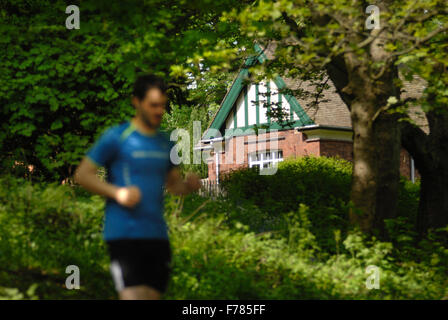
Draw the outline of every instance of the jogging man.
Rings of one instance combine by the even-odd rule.
[[[146,75],[138,78],[134,86],[132,103],[136,109],[136,116],[130,120],[109,128],[88,151],[75,173],[75,181],[89,191],[106,197],[104,236],[111,259],[110,268],[120,299],[160,299],[166,288],[170,273],[171,252],[166,223],[163,216],[163,187],[177,196],[199,190],[200,182],[198,175],[189,174],[183,179],[179,170],[170,160],[170,152],[174,144],[159,129],[168,99],[166,92],[166,85],[162,79],[153,75]],[[107,173],[107,181],[103,182],[95,175],[99,166],[105,166]]]

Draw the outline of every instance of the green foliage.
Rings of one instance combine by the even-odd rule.
[[[240,209],[230,211],[231,219],[238,219],[251,227],[255,231],[277,230],[284,235],[285,221],[283,214],[296,211],[300,204],[308,206],[313,213],[310,217],[311,229],[321,247],[334,254],[338,247],[334,235],[337,231],[345,237],[349,227],[348,220],[348,211],[350,204],[350,190],[352,166],[350,162],[341,159],[321,157],[304,157],[280,162],[276,173],[272,175],[260,175],[256,169],[246,168],[226,174],[221,181],[222,188],[226,191],[230,202]],[[400,181],[399,206],[399,218],[386,223],[393,238],[400,239],[415,238],[415,228],[419,197],[419,181],[415,185],[403,176]]]
[[[2,176],[0,180],[0,253],[0,279],[9,274],[19,275],[31,282],[40,281],[44,283],[37,288],[37,294],[44,294],[48,290],[54,290],[58,287],[61,297],[69,298],[76,295],[75,290],[66,290],[65,285],[65,268],[70,265],[75,265],[80,268],[82,276],[82,292],[87,297],[92,297],[93,292],[98,292],[104,298],[110,298],[112,284],[106,273],[108,261],[102,237],[102,228],[103,220],[101,212],[104,207],[104,202],[98,195],[87,198],[75,198],[76,192],[70,187],[53,183],[49,184],[33,184],[28,181],[7,176]]]
[[[36,2],[14,1],[1,8],[2,21],[0,25],[2,38],[6,37],[10,41],[0,41],[0,60],[5,61],[0,72],[0,103],[2,107],[1,116],[6,120],[2,125],[3,133],[0,137],[2,148],[2,168],[11,170],[16,161],[34,166],[34,173],[49,180],[66,178],[80,159],[89,143],[108,126],[122,121],[132,114],[133,108],[128,102],[129,90],[132,79],[125,76],[120,63],[124,58],[122,48],[112,45],[110,36],[113,30],[98,26],[99,21],[83,6],[84,19],[82,30],[69,32],[64,25],[66,3],[61,1],[51,4],[47,2]]]
[[[272,175],[261,175],[254,167],[235,171],[222,177],[222,186],[227,192],[230,199],[237,200],[248,199],[253,200],[255,204],[273,213],[291,210],[296,208],[298,203],[303,203],[311,205],[320,203],[329,206],[336,204],[335,199],[342,199],[348,201],[347,193],[350,189],[351,173],[351,164],[347,161],[322,157],[304,157],[297,159],[289,159],[279,163],[277,172]]]
[[[35,292],[37,288],[37,284],[32,284],[26,292],[25,295],[16,288],[8,288],[0,287],[0,300],[25,300],[23,299],[32,300],[37,300],[38,298],[35,294]]]
[[[368,240],[360,232],[352,231],[343,239],[341,253],[325,257],[318,253],[322,249],[318,245],[307,221],[313,213],[303,205],[294,215],[289,215],[288,230],[290,234],[288,238],[276,238],[270,233],[259,234],[249,231],[249,227],[239,222],[227,225],[224,215],[205,212],[199,217],[185,222],[176,215],[169,215],[170,235],[174,252],[173,274],[167,294],[168,299],[441,299],[446,292],[446,266],[431,267],[425,263],[396,261],[394,257],[392,244],[373,239]],[[366,289],[366,267],[372,264],[380,268],[380,290]]]
[[[394,243],[368,239],[355,229],[344,234],[334,232],[335,242],[339,248],[335,254],[322,247],[312,224],[313,210],[304,205],[282,215],[285,234],[280,235],[274,231],[258,233],[237,218],[238,211],[253,212],[253,205],[243,204],[237,206],[224,199],[214,201],[195,195],[185,197],[167,196],[165,208],[173,254],[173,271],[166,296],[167,299],[441,299],[446,293],[448,245],[440,239],[448,230],[432,234],[404,253],[399,252]],[[0,293],[0,299],[105,299],[116,298],[108,267],[109,261],[101,235],[104,201],[96,196],[89,196],[79,190],[67,186],[44,183],[35,183],[3,175],[0,180]],[[67,290],[65,286],[65,268],[70,264],[76,264],[81,270],[81,290]],[[380,268],[380,290],[367,290],[366,285],[366,268],[371,264]],[[255,213],[251,220],[257,220],[259,216]],[[397,228],[398,237],[403,233]]]
[[[189,65],[193,62],[186,62],[194,56],[195,48],[200,52],[204,42],[212,44],[227,38],[225,29],[221,34],[214,22],[221,12],[235,6],[242,6],[242,2],[222,1],[215,4],[208,1],[182,2],[174,4],[163,1],[145,1],[133,0],[111,4],[106,0],[90,1],[80,4],[80,30],[67,30],[65,24],[67,3],[61,0],[49,1],[5,0],[0,7],[0,99],[2,123],[0,133],[0,169],[21,176],[28,172],[28,165],[33,165],[33,177],[53,181],[70,177],[86,150],[107,127],[127,120],[135,113],[130,101],[131,88],[137,73],[149,72],[164,76],[172,87],[169,92],[171,104],[188,108],[197,107],[198,99],[188,100],[187,87],[193,80],[172,72],[173,64]],[[207,107],[209,101],[202,99]],[[223,90],[216,90],[217,95]]]
[[[189,163],[182,162],[180,166],[184,172],[191,171],[198,173],[203,178],[208,177],[208,164],[202,159],[200,164],[194,163],[194,153],[196,152],[200,155],[201,151],[194,151],[194,148],[205,131],[215,113],[218,109],[221,102],[222,98],[226,93],[227,87],[234,77],[234,73],[221,73],[213,74],[207,71],[201,79],[196,80],[195,85],[189,89],[189,104],[194,105],[194,108],[187,108],[184,106],[178,106],[174,105],[170,114],[166,114],[163,125],[169,131],[182,128],[189,133],[187,140],[181,136],[177,142],[178,147],[186,148],[183,150],[189,150]],[[180,152],[181,157],[184,153]]]
[[[260,175],[256,169],[244,169],[233,172],[223,177],[221,185],[227,193],[230,200],[236,203],[244,203],[249,202],[264,212],[269,219],[264,227],[267,229],[281,225],[280,214],[295,211],[299,204],[304,204],[311,208],[313,214],[310,218],[315,232],[321,244],[327,243],[328,248],[335,248],[333,233],[335,229],[345,232],[348,226],[348,210],[351,176],[351,165],[348,161],[322,157],[305,157],[286,161],[279,163],[277,172],[272,175]],[[274,226],[270,225],[269,220],[274,221]],[[248,223],[253,218],[249,217]]]

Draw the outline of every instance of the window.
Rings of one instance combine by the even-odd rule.
[[[262,168],[267,168],[271,167],[277,163],[281,161],[283,161],[283,155],[282,150],[278,150],[274,151],[269,151],[255,152],[250,154],[249,157],[249,168],[256,167],[259,169]]]

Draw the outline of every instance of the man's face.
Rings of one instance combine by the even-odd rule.
[[[141,118],[145,122],[147,126],[154,128],[158,128],[161,123],[164,112],[165,113],[167,101],[168,99],[166,95],[161,92],[159,88],[150,88],[146,93],[146,95],[143,100],[140,100],[136,97],[133,98],[133,103],[137,110],[137,116]]]

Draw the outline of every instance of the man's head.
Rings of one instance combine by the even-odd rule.
[[[143,122],[148,126],[154,128],[158,128],[161,123],[163,114],[165,113],[168,100],[167,94],[166,93],[167,87],[162,78],[150,74],[138,77],[134,85],[132,102],[137,111],[137,117],[140,117]]]

